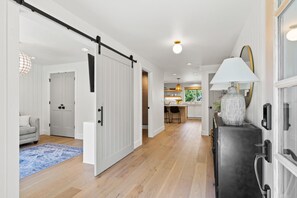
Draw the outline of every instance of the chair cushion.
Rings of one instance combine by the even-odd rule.
[[[35,133],[36,131],[36,127],[20,127],[20,135],[24,135],[32,133]]]

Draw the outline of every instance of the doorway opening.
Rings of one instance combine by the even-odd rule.
[[[145,144],[148,140],[148,136],[149,118],[149,104],[148,102],[149,98],[148,93],[149,95],[149,87],[148,72],[142,70],[142,134],[143,144]]]
[[[220,100],[224,94],[223,91],[219,90],[210,90],[212,86],[210,83],[213,78],[215,74],[216,73],[210,73],[208,78],[209,80],[209,108],[208,106],[209,112],[209,134],[212,134],[213,132],[213,126],[214,112],[217,111],[216,103],[220,104]]]
[[[93,166],[83,164],[84,157],[86,152],[83,153],[83,127],[85,122],[95,119],[95,93],[91,93],[90,88],[88,60],[88,54],[95,54],[95,48],[91,43],[40,16],[35,14],[30,11],[22,8],[19,17],[19,49],[23,59],[29,62],[23,62],[24,66],[19,75],[19,98],[20,130],[19,165],[20,173],[20,193],[22,197],[38,194],[38,189],[43,190],[46,195],[47,191],[38,180],[48,183],[53,183],[59,180],[63,180],[62,175],[58,174],[53,177],[50,176],[62,170],[67,172],[67,167],[80,166],[93,168]],[[94,176],[91,172],[90,176]]]

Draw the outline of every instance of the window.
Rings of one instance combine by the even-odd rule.
[[[202,99],[202,91],[200,87],[199,88],[193,87],[186,87],[185,90],[185,102],[194,102],[201,101]]]

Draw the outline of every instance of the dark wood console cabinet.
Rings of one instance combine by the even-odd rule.
[[[254,160],[256,153],[261,153],[261,148],[255,146],[255,144],[262,144],[262,133],[261,129],[251,124],[246,123],[242,126],[237,127],[224,125],[223,121],[219,116],[215,115],[213,125],[214,132],[213,145],[215,180],[216,198],[260,198],[262,197],[257,183],[254,168]],[[262,174],[262,166],[260,162],[258,168],[260,176]]]

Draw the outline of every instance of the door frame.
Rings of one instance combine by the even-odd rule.
[[[139,145],[142,145],[142,140],[143,136],[142,127],[143,126],[142,123],[142,71],[144,71],[148,73],[148,107],[150,107],[150,109],[148,109],[148,137],[150,138],[154,137],[153,131],[152,130],[153,122],[152,113],[151,113],[153,109],[152,108],[152,92],[153,80],[152,82],[153,73],[151,70],[144,66],[142,66],[140,71],[140,97],[140,114],[141,118],[140,125],[141,128],[140,133],[140,138],[141,144]]]
[[[19,164],[19,97],[19,37],[20,29],[19,25],[20,11],[24,9],[19,6],[15,1],[5,0],[0,2],[1,17],[4,16],[0,21],[5,21],[5,26],[4,29],[1,23],[0,29],[1,41],[4,40],[4,45],[0,45],[1,55],[4,59],[0,59],[1,64],[0,67],[0,76],[3,77],[0,86],[3,90],[3,94],[0,99],[0,107],[4,106],[5,111],[0,112],[1,123],[0,128],[1,129],[0,136],[0,156],[5,160],[0,163],[0,173],[4,176],[1,178],[0,193],[0,197],[20,197],[20,193]],[[77,41],[85,44],[93,49],[97,49],[97,45],[77,34],[59,26],[58,24],[53,25],[49,19],[45,19],[35,13],[31,12],[29,13],[34,17],[40,17],[43,21],[51,24],[51,27],[59,31],[67,32],[70,37]],[[94,108],[94,115],[96,115],[96,111]],[[38,19],[37,22],[41,22]]]
[[[77,128],[78,130],[77,124],[78,126],[77,119],[77,107],[76,103],[77,99],[77,80],[77,73],[75,69],[65,70],[61,70],[57,69],[60,71],[52,71],[48,73],[48,78],[49,79],[51,79],[51,75],[54,74],[69,73],[73,72],[74,74],[74,110],[74,137],[72,138],[76,139],[80,139],[83,137],[78,137],[77,135],[78,133]],[[47,90],[48,98],[47,96],[48,100],[46,101],[50,101],[51,97],[50,92],[51,86],[51,82],[48,80],[48,86],[47,85],[48,92]],[[50,116],[51,118],[51,114],[50,105],[52,105],[48,103],[47,110],[47,112],[49,124],[51,123]],[[49,129],[47,135],[51,135],[50,127],[47,129]],[[45,78],[44,80],[46,80]],[[44,120],[43,121],[44,123]]]

